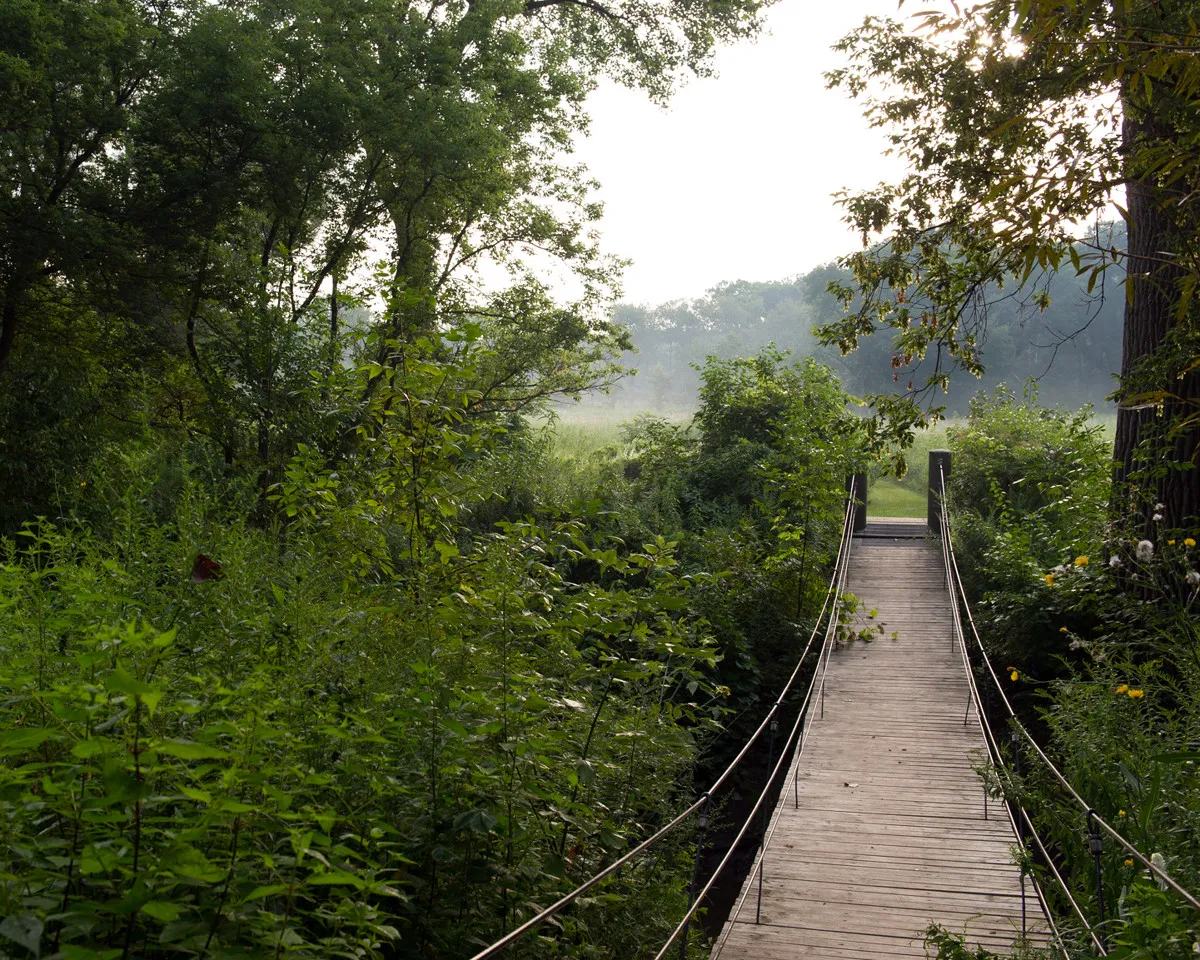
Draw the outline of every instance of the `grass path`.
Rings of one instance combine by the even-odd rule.
[[[891,517],[924,518],[927,512],[927,498],[923,491],[919,492],[890,478],[881,478],[872,482],[868,490],[867,505],[867,517]]]

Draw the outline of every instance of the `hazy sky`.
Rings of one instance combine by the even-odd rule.
[[[898,16],[895,0],[848,0],[827,4],[781,0],[767,12],[768,33],[755,41],[722,50],[717,56],[718,77],[690,81],[665,110],[650,103],[643,94],[606,83],[591,99],[592,133],[576,152],[601,183],[605,212],[602,228],[605,250],[635,260],[626,273],[624,301],[653,303],[679,297],[694,297],[722,280],[773,280],[804,272],[856,247],[859,241],[844,225],[830,194],[843,187],[862,188],[896,175],[896,161],[881,157],[883,134],[868,129],[858,105],[842,92],[825,90],[822,72],[843,63],[830,47],[869,14]]]

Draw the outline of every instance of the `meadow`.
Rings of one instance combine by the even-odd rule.
[[[918,432],[906,455],[908,470],[903,478],[888,476],[878,466],[869,471],[868,516],[924,518],[927,512],[928,456],[933,449],[949,449],[951,443],[949,432],[964,425],[964,420],[957,418],[945,421],[934,428]],[[553,417],[541,422],[541,429],[546,431],[554,457],[577,463],[605,448],[624,452],[623,424],[631,423],[637,416],[650,414],[627,408],[603,408],[595,404],[584,406],[563,406]],[[1094,421],[1102,428],[1104,438],[1110,443],[1115,434],[1116,414],[1104,412],[1093,417]],[[690,422],[691,412],[678,409],[664,418],[678,424]]]

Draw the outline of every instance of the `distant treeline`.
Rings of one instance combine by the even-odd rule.
[[[771,341],[798,356],[811,356],[837,370],[847,391],[860,395],[920,388],[933,371],[936,357],[911,366],[893,366],[892,331],[884,330],[864,339],[857,351],[842,357],[835,347],[820,345],[812,329],[840,316],[841,306],[827,291],[829,281],[851,282],[849,272],[831,262],[789,280],[766,282],[740,280],[716,285],[701,298],[650,305],[618,304],[613,318],[629,328],[639,353],[629,361],[640,373],[617,386],[606,403],[665,411],[694,407],[699,378],[696,368],[709,354],[720,357],[751,356]],[[987,315],[982,353],[987,372],[980,380],[964,373],[952,378],[948,396],[938,390],[931,402],[946,405],[949,413],[965,413],[970,396],[1002,382],[1018,389],[1030,378],[1035,378],[1041,402],[1076,407],[1090,401],[1100,409],[1115,386],[1114,373],[1119,369],[1124,291],[1113,272],[1104,287],[1087,291],[1087,276],[1077,278],[1069,271],[1032,280],[1023,290],[995,289],[975,308]],[[1034,291],[1046,291],[1050,304],[1041,310]],[[1123,232],[1123,226],[1101,228]]]

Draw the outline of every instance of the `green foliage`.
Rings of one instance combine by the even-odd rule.
[[[936,950],[936,960],[990,960],[999,956],[978,945],[973,949],[968,948],[965,936],[950,932],[937,923],[930,925],[925,932],[924,943],[926,950]],[[1036,949],[1026,942],[1018,940],[1011,951],[1006,951],[1003,955],[1025,960],[1035,960],[1049,956],[1049,952]]]
[[[1080,557],[1096,557],[1099,566],[1101,549],[1099,521],[1106,513],[1111,464],[1101,430],[1086,407],[1077,413],[1039,407],[1034,398],[1002,391],[977,397],[965,424],[947,431],[953,456],[949,493],[955,514],[955,533],[963,579],[988,616],[992,643],[1001,658],[1041,677],[1057,676],[1061,653],[1055,609],[1047,605],[1046,574],[1061,575]]]
[[[704,765],[718,763],[731,735],[720,727],[732,708],[748,723],[756,700],[794,652],[836,538],[846,470],[858,459],[858,430],[833,375],[813,364],[789,365],[779,353],[708,369],[717,445],[689,428],[649,419],[629,426],[626,445],[642,472],[611,458],[562,470],[566,486],[549,497],[536,492],[552,461],[547,440],[517,419],[481,412],[480,372],[502,352],[479,323],[433,335],[366,340],[366,355],[386,358],[311,384],[335,412],[341,397],[364,397],[352,445],[299,443],[273,484],[231,468],[204,443],[164,443],[147,434],[98,456],[62,496],[55,518],[31,523],[0,544],[0,840],[11,855],[0,882],[5,955],[392,956],[397,950],[466,957],[647,836],[689,801]],[[595,890],[523,947],[527,956],[636,956],[664,939],[684,907],[693,838],[684,830]],[[716,417],[716,404],[742,411],[738,421]],[[570,507],[572,488],[592,501]]]
[[[826,590],[822,573],[832,559],[840,532],[846,479],[863,458],[859,421],[846,409],[847,398],[831,371],[810,360],[794,363],[772,346],[752,358],[726,360],[710,357],[700,371],[702,403],[691,428],[655,417],[638,418],[627,429],[625,440],[631,451],[624,473],[630,478],[623,513],[637,520],[633,529],[677,529],[683,565],[722,573],[701,599],[700,611],[713,624],[723,656],[722,681],[732,689],[734,704],[753,703],[761,692],[774,689],[790,669],[790,656]]]
[[[674,576],[671,545],[661,540],[625,557],[581,543],[579,524],[514,527],[422,572],[419,583],[361,580],[314,552],[311,535],[282,548],[241,526],[208,527],[211,505],[187,502],[176,529],[151,527],[136,508],[124,518],[118,543],[47,525],[7,547],[3,576],[3,823],[11,864],[1,892],[5,915],[28,917],[59,950],[102,951],[134,943],[142,956],[188,955],[209,949],[258,955],[382,955],[388,944],[430,943],[460,954],[520,918],[544,892],[588,874],[672,809],[678,778],[695,755],[695,736],[717,712],[704,673],[715,657],[702,622],[679,619],[695,581]],[[606,888],[572,923],[611,940],[640,913],[628,884],[659,883],[664,897],[678,897],[679,872],[649,861]],[[209,583],[186,583],[194,543],[220,557],[225,577]],[[567,560],[595,562],[606,580],[580,589],[555,571]],[[174,623],[166,632],[137,624]]]
[[[1157,542],[1130,543],[1106,523],[1109,462],[1097,429],[1085,417],[1001,396],[980,398],[964,428],[950,431],[955,454],[951,491],[957,554],[992,659],[1010,667],[1001,679],[1020,716],[1090,805],[1188,890],[1200,885],[1192,852],[1200,841],[1200,783],[1196,783],[1195,744],[1200,733],[1200,679],[1194,607],[1200,591],[1194,535],[1164,530]],[[1162,890],[1120,846],[1105,837],[1101,857],[1111,957],[1185,957],[1195,946],[1194,915],[1175,895]],[[1095,865],[1088,847],[1084,811],[1063,793],[1041,763],[1027,753],[1020,774],[1006,779],[1005,792],[1020,799],[1043,833],[1074,893],[1095,922],[1098,918]],[[1040,876],[1044,891],[1070,930],[1070,911],[1051,878]]]
[[[389,0],[172,0],[17,0],[0,11],[0,320],[0,439],[7,455],[32,466],[5,484],[5,505],[17,523],[48,509],[54,470],[72,470],[114,438],[149,427],[205,438],[231,468],[255,474],[264,493],[301,441],[329,453],[362,423],[370,398],[346,393],[348,375],[358,359],[392,363],[391,345],[478,321],[492,350],[477,366],[480,416],[609,385],[624,371],[614,358],[630,344],[605,315],[623,264],[601,251],[591,229],[601,213],[585,170],[562,159],[586,128],[583,100],[604,72],[663,98],[689,72],[704,72],[716,43],[756,32],[761,3],[571,4],[554,1],[397,5]],[[527,260],[534,249],[578,280],[574,298],[553,296]],[[512,278],[507,289],[478,282],[483,268]],[[371,250],[390,251],[373,281]]]
[[[791,653],[828,558],[846,467],[857,455],[857,431],[835,377],[814,365],[791,368],[777,352],[705,372],[712,390],[702,431],[642,422],[627,437],[645,471],[640,477],[614,456],[565,468],[523,416],[617,380],[629,336],[604,316],[622,264],[602,253],[590,229],[600,215],[586,171],[563,160],[586,125],[583,100],[604,72],[662,98],[686,71],[704,72],[715,43],[756,32],[760,2],[393,4],[391,0],[17,1],[0,15],[0,485],[0,795],[0,957],[468,957],[659,828],[689,803],[731,706],[747,715],[776,662]],[[685,828],[602,884],[522,944],[523,957],[639,956],[662,942],[684,908],[695,838]],[[550,293],[528,260],[535,249],[572,273],[580,292],[571,302]],[[787,596],[776,618],[749,617],[751,603]],[[506,289],[478,282],[489,265],[509,272]],[[387,244],[388,259],[371,274],[367,252]],[[745,425],[717,416],[725,402],[746,414]]]
[[[869,18],[839,45],[849,64],[826,75],[830,84],[864,99],[867,119],[884,129],[907,169],[899,181],[843,198],[847,221],[862,234],[863,250],[842,260],[854,281],[831,283],[845,313],[820,329],[821,340],[848,352],[877,329],[893,333],[896,366],[936,358],[922,385],[901,395],[872,394],[881,442],[901,445],[914,427],[940,416],[944,407],[923,407],[921,399],[948,387],[951,369],[981,375],[997,287],[1026,298],[1039,311],[1051,304],[1047,276],[1068,268],[1103,298],[1106,278],[1125,285],[1116,458],[1124,482],[1140,449],[1166,461],[1145,505],[1161,502],[1169,523],[1182,526],[1200,516],[1200,474],[1195,473],[1200,373],[1195,364],[1197,263],[1192,244],[1197,219],[1195,146],[1198,86],[1192,65],[1199,41],[1192,0],[1179,0],[1148,8],[1110,3],[992,1],[918,14],[916,30],[887,19]],[[1127,227],[1124,238],[1100,231],[1098,220],[1114,203]],[[1073,328],[1085,336],[1093,313]],[[1075,334],[1057,331],[1053,344]],[[1096,219],[1095,231],[1079,226]]]
[[[1052,545],[1061,557],[1069,555],[1079,546],[1087,546],[1085,538],[1095,527],[1088,513],[1102,504],[1107,488],[1102,470],[1108,451],[1102,429],[1092,418],[1090,407],[1076,413],[1037,406],[1036,395],[1028,393],[1020,400],[1011,392],[1000,390],[991,395],[978,395],[972,402],[966,425],[949,429],[948,436],[954,452],[953,470],[949,482],[951,496],[993,521],[1005,513],[1022,516],[1044,515],[1057,532],[1067,531],[1067,542]]]

